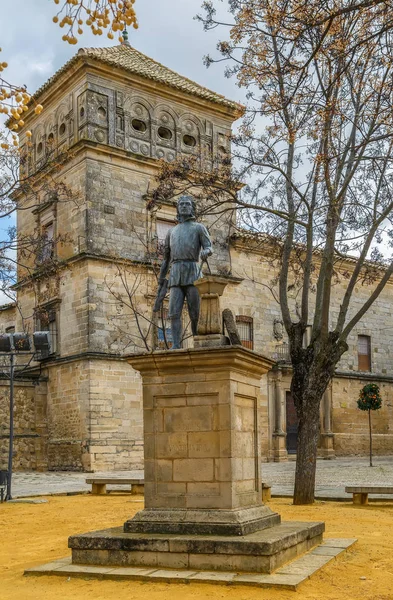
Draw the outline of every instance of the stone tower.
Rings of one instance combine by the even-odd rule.
[[[34,99],[45,107],[38,116],[31,107],[25,116],[25,126],[21,133],[21,145],[26,142],[25,130],[32,131],[30,158],[25,166],[27,174],[35,173],[51,152],[60,156],[65,150],[67,159],[59,161],[50,176],[65,183],[73,193],[73,199],[65,201],[54,195],[41,193],[39,198],[21,198],[17,225],[22,234],[43,233],[51,242],[50,253],[58,262],[61,276],[53,277],[42,269],[45,258],[31,257],[19,272],[18,295],[21,312],[30,329],[49,329],[52,334],[52,352],[41,363],[42,420],[47,422],[47,430],[41,441],[48,459],[47,468],[85,470],[130,469],[142,466],[143,455],[141,390],[139,376],[122,358],[122,353],[139,348],[135,341],[126,348],[120,343],[116,328],[122,320],[116,295],[120,289],[119,268],[125,265],[140,278],[140,284],[130,291],[147,312],[154,294],[145,247],[155,240],[159,242],[174,221],[175,209],[169,202],[152,215],[147,209],[144,196],[153,183],[160,158],[172,162],[178,154],[205,153],[212,161],[218,153],[230,151],[228,139],[233,121],[239,116],[240,106],[172,71],[124,43],[115,47],[82,49],[37,91]],[[225,243],[216,254],[216,269],[226,265]],[[17,316],[17,331],[22,326]]]

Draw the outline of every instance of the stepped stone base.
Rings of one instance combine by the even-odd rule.
[[[311,576],[322,567],[337,557],[356,542],[356,539],[328,539],[315,548],[281,567],[272,574],[246,573],[235,571],[221,571],[193,569],[167,569],[159,567],[108,566],[72,564],[70,556],[25,570],[24,574],[28,576],[56,576],[89,578],[119,581],[135,581],[175,583],[203,583],[223,585],[241,585],[290,590],[294,591]]]
[[[321,543],[325,524],[321,522],[285,522],[267,529],[241,536],[153,534],[125,533],[121,527],[69,537],[69,546],[72,550],[72,565],[84,564],[88,565],[158,567],[177,569],[188,569],[266,573],[271,573],[285,563]]]
[[[133,518],[124,524],[124,532],[193,535],[222,535],[239,536],[248,534],[280,524],[281,519],[279,515],[266,506],[260,506],[243,509],[222,510],[162,509],[146,509],[137,513]]]

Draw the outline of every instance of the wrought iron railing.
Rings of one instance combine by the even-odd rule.
[[[288,343],[284,342],[283,344],[277,345],[276,344],[275,351],[271,357],[279,363],[291,363],[290,355],[289,351],[289,347]]]

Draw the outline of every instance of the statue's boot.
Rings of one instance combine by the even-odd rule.
[[[197,334],[197,332],[198,318],[194,319],[191,319],[191,325],[192,335],[195,337]]]

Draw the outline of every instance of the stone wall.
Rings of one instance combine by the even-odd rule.
[[[389,282],[373,306],[360,321],[348,338],[349,349],[343,356],[337,368],[337,373],[331,393],[331,427],[334,434],[334,446],[337,455],[365,455],[368,451],[368,422],[367,415],[358,409],[356,403],[361,387],[372,380],[380,386],[383,399],[383,408],[372,415],[373,419],[374,445],[376,454],[393,454],[393,349],[391,343],[391,333],[393,329],[393,318],[391,308],[392,286]],[[222,300],[222,307],[229,307],[235,315],[252,316],[254,333],[254,350],[275,357],[280,347],[287,341],[285,331],[281,340],[276,339],[274,323],[281,318],[279,306],[267,287],[276,275],[261,251],[251,252],[236,246],[232,253],[232,274],[240,279],[240,282],[230,282],[225,290]],[[274,442],[275,395],[274,382],[276,375],[269,376],[269,417],[266,430],[266,435],[270,445],[266,446],[265,457],[277,459],[271,449]],[[371,352],[372,372],[368,374],[358,372],[357,335],[369,335],[371,339]],[[332,299],[331,322],[334,323],[347,280],[344,276],[336,282],[332,290]],[[281,421],[284,435],[286,430],[285,407],[285,392],[290,390],[291,369],[287,366],[282,376]],[[356,288],[350,315],[354,313],[369,297],[372,286],[360,285]],[[323,431],[323,418],[321,418],[321,431]]]
[[[222,306],[231,308],[236,315],[245,315],[253,318],[254,330],[254,349],[272,356],[277,351],[276,347],[286,341],[285,331],[281,341],[276,339],[274,333],[274,321],[281,318],[280,308],[267,286],[277,275],[263,255],[263,249],[248,251],[236,245],[231,251],[232,275],[241,279],[240,283],[230,283],[225,290],[222,301]],[[393,374],[393,348],[391,342],[391,334],[393,330],[392,293],[393,280],[387,285],[371,308],[352,331],[348,339],[349,350],[343,356],[338,366],[338,371],[352,372],[358,370],[357,361],[357,335],[371,335],[371,345],[372,372],[381,375]],[[331,324],[333,325],[344,293],[347,280],[344,274],[332,288],[332,307],[330,313]],[[355,290],[348,319],[360,308],[369,297],[374,285],[358,285]],[[310,296],[310,324],[313,318],[313,294]]]
[[[333,426],[335,450],[336,456],[361,455],[367,455],[369,450],[369,433],[368,412],[358,409],[357,402],[361,388],[371,381],[366,376],[362,378],[344,378],[338,377],[334,379],[332,396],[333,404]],[[393,381],[373,381],[379,385],[382,399],[382,406],[380,410],[371,412],[373,437],[373,452],[377,455],[393,455]]]
[[[59,364],[55,362],[47,366],[48,380],[48,461],[50,470],[83,470],[87,471],[132,469],[141,467],[143,459],[143,448],[141,392],[139,377],[128,364],[120,360],[107,360],[103,357],[95,360],[81,358]]]
[[[81,360],[58,364],[54,363],[48,365],[46,371],[48,379],[47,409],[48,413],[48,465],[50,470],[89,470],[90,463],[88,455],[84,450],[88,444],[89,435],[88,430],[89,398],[89,376],[88,361]]]
[[[47,455],[46,392],[44,383],[39,384],[27,381],[23,382],[15,382],[14,391],[14,447],[13,469],[18,470],[47,470]],[[2,379],[0,383],[0,469],[7,469],[9,442],[9,381]]]
[[[143,468],[143,436],[142,393],[140,377],[126,362],[117,360],[90,360],[89,365],[90,393],[90,444],[89,451],[92,470],[122,470]]]

